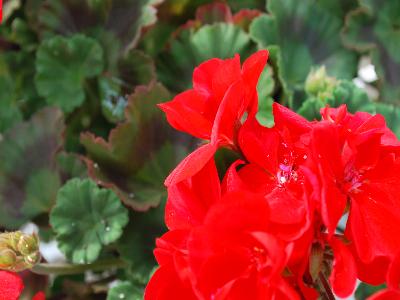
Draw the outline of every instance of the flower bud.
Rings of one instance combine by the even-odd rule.
[[[320,97],[321,95],[328,96],[331,94],[336,82],[335,78],[330,77],[326,74],[326,70],[324,66],[310,72],[306,80],[305,85],[305,91],[310,95]]]
[[[17,248],[20,253],[25,256],[25,255],[29,255],[37,251],[38,249],[38,240],[36,235],[22,235],[19,239],[18,243],[17,244]]]
[[[12,249],[5,248],[0,250],[0,269],[7,269],[14,265],[17,260],[17,257],[14,251],[10,250]]]
[[[31,268],[40,261],[39,242],[38,236],[35,234],[29,235],[19,231],[15,232],[1,233],[0,236],[0,269],[18,272]]]

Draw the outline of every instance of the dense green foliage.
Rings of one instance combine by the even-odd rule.
[[[258,118],[265,125],[272,125],[271,106],[273,100],[285,104],[309,119],[317,118],[319,110],[326,105],[336,106],[345,103],[352,112],[359,110],[383,114],[392,130],[400,137],[400,0],[385,1],[371,0],[267,0],[228,0],[215,2],[211,0],[9,0],[4,3],[4,18],[0,32],[0,228],[13,231],[29,221],[37,224],[41,241],[55,240],[70,264],[100,263],[115,259],[123,262],[105,272],[95,271],[96,280],[85,282],[84,276],[59,276],[46,288],[48,299],[123,299],[140,299],[147,281],[156,265],[152,254],[156,238],[164,232],[163,209],[167,197],[162,181],[171,170],[198,142],[171,130],[155,104],[169,100],[176,94],[191,86],[191,77],[194,67],[205,60],[214,57],[227,58],[239,53],[243,59],[256,50],[267,48],[270,52],[270,60],[258,84],[260,112]],[[365,89],[358,88],[352,81],[359,73],[361,59],[372,62],[378,75],[376,80],[357,79]],[[229,153],[221,152],[218,156],[218,167],[223,168],[231,158]],[[34,280],[31,290],[42,289],[44,278]],[[357,292],[364,297],[373,289],[364,286]]]

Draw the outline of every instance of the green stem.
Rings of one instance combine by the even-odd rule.
[[[97,271],[106,270],[110,268],[122,268],[126,267],[126,263],[122,260],[117,258],[118,259],[111,259],[101,260],[93,263],[87,264],[66,264],[68,263],[57,264],[41,263],[34,266],[31,270],[34,273],[42,275],[47,275],[51,274],[60,275],[67,275],[84,273],[86,271]]]

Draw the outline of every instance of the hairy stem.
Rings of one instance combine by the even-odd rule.
[[[318,278],[317,283],[320,291],[325,293],[323,295],[325,300],[335,300],[335,297],[327,280],[322,272],[320,272]]]
[[[113,259],[100,260],[96,262],[88,264],[69,264],[67,263],[57,264],[41,263],[34,266],[31,270],[34,273],[42,275],[47,275],[51,274],[60,275],[67,275],[84,273],[86,271],[97,271],[106,270],[110,268],[122,268],[126,267],[126,263],[122,260],[117,258]]]

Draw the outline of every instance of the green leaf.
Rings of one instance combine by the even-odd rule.
[[[127,277],[136,283],[145,287],[153,271],[157,266],[153,253],[155,246],[156,238],[161,236],[167,230],[164,224],[164,216],[165,200],[159,207],[150,209],[150,210],[144,213],[138,212],[130,212],[130,223],[127,225],[121,238],[117,244],[117,249],[120,254],[122,259],[128,263],[129,267],[127,270]]]
[[[130,94],[136,86],[149,84],[156,76],[154,64],[150,57],[146,55],[142,52],[137,50],[132,50],[118,58],[118,61],[109,66],[107,73],[102,75],[99,81],[99,85],[102,109],[102,111],[107,120],[113,123],[116,123],[124,119],[124,110],[127,104],[127,94]]]
[[[158,69],[160,80],[168,87],[175,91],[181,91],[190,88],[193,69],[202,62],[208,59],[216,57],[221,58],[228,58],[232,57],[237,53],[241,55],[242,59],[246,58],[254,49],[249,37],[247,33],[238,26],[232,24],[220,23],[210,25],[206,25],[197,30],[191,28],[182,30],[175,39],[171,41],[170,50],[160,56],[158,61],[159,65]],[[179,80],[176,80],[176,74],[179,74]]]
[[[152,24],[156,21],[156,10],[154,6],[163,1],[145,0],[98,0],[94,1],[90,0],[48,0],[41,3],[37,18],[37,27],[42,37],[47,38],[59,34],[68,36],[77,33],[84,33],[90,35],[98,28],[106,31],[113,35],[118,42],[123,47],[123,51],[127,51],[135,46],[143,28]]]
[[[86,162],[90,176],[100,185],[113,189],[125,204],[135,209],[143,211],[158,205],[165,192],[162,182],[179,158],[174,148],[165,143],[171,138],[170,129],[164,120],[161,111],[157,108],[156,104],[170,99],[170,93],[160,84],[151,84],[150,86],[137,88],[134,94],[129,97],[125,112],[125,121],[111,131],[107,141],[90,133],[84,133],[81,137],[81,142],[86,149],[88,156]]]
[[[399,139],[400,137],[400,107],[398,106],[393,105],[384,103],[376,103],[376,112],[383,115],[385,118],[388,127],[396,134]]]
[[[395,103],[400,100],[400,76],[398,71],[400,68],[400,53],[398,50],[400,47],[400,36],[399,31],[400,21],[400,0],[386,1],[373,0],[365,1],[361,1],[361,7],[351,12],[347,19],[346,25],[342,33],[344,43],[350,48],[355,49],[362,53],[368,53],[371,55],[373,64],[375,65],[379,80],[377,84],[380,92],[380,98],[384,101]]]
[[[91,263],[97,259],[103,246],[111,243],[115,241],[121,236],[123,228],[128,222],[128,212],[121,204],[115,193],[110,190],[98,188],[96,184],[88,179],[72,179],[65,184],[58,192],[56,205],[52,210],[50,216],[50,222],[56,234],[56,239],[61,251],[74,263]]]
[[[312,0],[299,1],[295,0],[269,0],[267,8],[271,15],[263,15],[254,20],[250,27],[250,33],[253,39],[263,48],[274,49],[276,53],[270,58],[277,67],[278,77],[283,80],[282,85],[285,90],[284,97],[291,99],[292,93],[302,89],[305,80],[312,67],[325,65],[329,74],[339,78],[350,79],[356,74],[357,56],[351,51],[344,48],[341,42],[339,34],[344,20],[338,16],[342,14],[332,10],[330,6],[323,2]],[[290,100],[288,104],[294,105]]]
[[[356,299],[366,299],[370,296],[377,292],[386,288],[386,286],[385,284],[376,286],[374,286],[361,282],[358,286],[355,293]]]
[[[60,184],[60,179],[57,167],[54,158],[58,150],[63,144],[63,137],[64,125],[62,112],[54,108],[47,108],[34,115],[30,121],[19,124],[4,133],[3,137],[0,143],[0,193],[0,222],[1,226],[10,229],[16,229],[24,223],[42,213],[49,211],[55,200],[55,194]]]
[[[305,91],[307,95],[297,112],[310,120],[319,119],[320,117],[320,109],[328,105],[332,107],[337,107],[343,104],[346,104],[348,111],[352,113],[359,111],[369,112],[375,115],[378,104],[369,99],[369,98],[365,91],[359,88],[352,82],[348,80],[337,80],[334,78],[327,75],[323,66],[321,68],[311,71],[307,78],[305,86]]]
[[[70,112],[75,108],[81,105],[85,99],[84,84],[86,79],[100,74],[103,68],[103,53],[99,44],[93,39],[80,35],[76,35],[69,38],[57,36],[43,42],[40,46],[37,52],[36,68],[37,72],[35,80],[38,91],[41,96],[45,97],[48,104],[56,105],[66,112]]]
[[[111,288],[108,293],[107,298],[107,300],[142,300],[143,298],[143,291],[129,282],[122,282],[117,285]]]
[[[22,120],[22,114],[16,102],[14,101],[15,97],[14,85],[12,79],[8,74],[0,74],[0,88],[1,92],[0,97],[0,133],[11,127],[15,124]],[[1,60],[0,65],[1,67]]]

